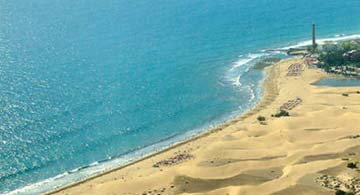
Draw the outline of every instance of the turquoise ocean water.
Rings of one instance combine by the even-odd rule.
[[[96,0],[0,0],[0,194],[37,194],[73,181],[81,179],[147,154],[194,135],[209,127],[217,124],[245,111],[255,104],[261,95],[259,82],[263,77],[263,72],[250,68],[256,61],[268,56],[284,56],[279,53],[267,53],[263,50],[305,44],[310,36],[312,22],[317,22],[319,38],[341,39],[360,37],[360,0],[316,0],[246,0],[232,1],[170,0],[164,1]]]

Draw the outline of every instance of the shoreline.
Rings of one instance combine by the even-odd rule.
[[[146,154],[142,152],[142,154],[124,161],[127,161],[121,165],[112,166],[115,168],[107,168],[104,172],[100,171],[99,173],[89,177],[85,177],[85,179],[79,179],[81,180],[76,179],[65,185],[66,186],[85,180],[88,178],[96,177],[96,175],[105,173],[114,169],[119,169],[124,168],[134,163],[142,160],[159,153],[170,148],[175,147],[184,142],[190,141],[193,139],[197,139],[198,136],[207,136],[205,135],[209,131],[213,131],[220,127],[221,128],[226,128],[226,124],[243,116],[247,114],[257,107],[259,103],[261,103],[264,94],[261,94],[261,97],[257,101],[257,102],[253,107],[238,115],[234,117],[232,115],[229,119],[224,122],[220,122],[213,127],[205,128],[200,131],[196,131],[196,133],[189,133],[190,135],[189,137],[181,139],[180,141],[175,141],[167,146],[162,146],[153,150]],[[349,40],[355,39],[360,37],[360,34],[350,34],[348,35],[339,37],[333,36],[328,35],[323,38],[319,39],[322,42],[330,40],[336,41]],[[286,49],[292,47],[298,47],[303,45],[308,44],[309,40],[300,41],[302,40],[289,44],[291,45],[279,48],[278,49]],[[13,194],[12,193],[16,194],[15,191],[25,189],[29,186],[24,187],[7,193]],[[43,180],[38,183],[30,184],[32,185],[41,183],[47,180]],[[265,52],[260,58],[270,53]],[[265,49],[260,51],[263,52],[267,50]],[[274,53],[275,54],[277,49],[274,49]],[[265,75],[264,80],[267,75]],[[47,179],[52,179],[51,177]],[[289,57],[292,58],[294,57]],[[149,145],[152,146],[154,145]],[[263,91],[263,87],[262,88]]]
[[[260,86],[261,86],[262,94],[258,102],[253,107],[239,115],[220,124],[206,130],[183,141],[178,142],[158,151],[156,151],[145,156],[128,163],[119,166],[94,175],[78,181],[72,182],[67,185],[57,188],[48,192],[43,193],[43,195],[52,195],[86,182],[103,176],[108,174],[125,168],[146,160],[158,155],[165,153],[171,150],[184,145],[191,142],[201,139],[226,128],[249,117],[254,115],[275,99],[278,94],[277,89],[277,85],[275,91],[271,90],[275,84],[274,78],[277,74],[275,68],[275,64],[269,66],[264,68],[264,77],[261,81]]]
[[[261,84],[263,91],[260,101],[250,110],[227,122],[199,135],[152,154],[126,165],[115,168],[78,182],[54,190],[45,194],[71,194],[82,195],[112,194],[123,195],[128,194],[197,195],[203,194],[210,195],[227,194],[231,195],[240,194],[284,195],[293,194],[322,195],[333,194],[335,190],[351,191],[358,184],[356,178],[360,177],[360,168],[349,169],[346,165],[360,162],[360,130],[353,128],[360,125],[358,120],[360,113],[359,94],[355,93],[360,87],[318,87],[311,84],[315,81],[328,76],[324,71],[307,67],[303,58],[296,57],[283,60],[276,64],[265,68],[266,74]],[[273,117],[283,107],[288,110],[291,116],[283,117]],[[265,122],[259,122],[257,116],[266,116]],[[299,69],[292,69],[296,64],[304,67]],[[289,75],[293,71],[300,71],[295,76]],[[331,187],[333,181],[341,184]],[[345,183],[350,181],[342,178],[350,178],[353,183]]]

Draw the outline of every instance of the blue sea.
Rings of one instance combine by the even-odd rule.
[[[251,68],[255,63],[264,58],[272,56],[287,57],[281,53],[269,53],[264,50],[307,44],[311,34],[311,23],[316,22],[318,37],[326,40],[335,39],[360,38],[360,0],[341,1],[337,0],[237,0],[214,0],[210,1],[196,0],[135,0],[0,0],[0,194],[37,194],[123,164],[188,138],[244,112],[256,104],[262,94],[259,84],[264,77],[264,72]]]

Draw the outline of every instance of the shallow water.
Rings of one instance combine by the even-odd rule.
[[[0,189],[0,193],[16,192],[34,194],[68,182],[82,178],[114,166],[124,163],[128,160],[166,146],[176,141],[186,138],[242,112],[254,105],[261,95],[259,81],[264,77],[262,72],[250,67],[263,57],[282,54],[262,52],[267,49],[306,44],[311,32],[311,24],[314,20],[318,26],[318,37],[343,39],[342,34],[360,37],[360,0],[339,1],[307,0],[296,1],[286,0],[270,1],[266,0],[216,1],[178,1],[80,0],[76,1],[64,0],[0,0]]]
[[[314,83],[314,85],[319,86],[323,86],[340,87],[349,87],[360,86],[360,79],[350,78],[324,78]]]

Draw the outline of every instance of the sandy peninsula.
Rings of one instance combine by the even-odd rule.
[[[210,195],[284,195],[295,194],[320,195],[335,194],[335,189],[360,194],[359,164],[360,158],[360,93],[360,87],[318,87],[310,84],[327,75],[319,69],[312,69],[306,66],[304,59],[300,58],[284,60],[277,64],[266,68],[267,76],[263,83],[264,91],[264,96],[257,106],[243,115],[193,139],[127,166],[117,169],[53,192],[48,194],[87,195],[132,195],[153,194],[174,195],[178,194],[195,195],[205,194]],[[291,116],[285,117],[270,117],[279,112],[280,107],[288,111]],[[258,122],[258,116],[263,116],[267,119],[262,122]]]

